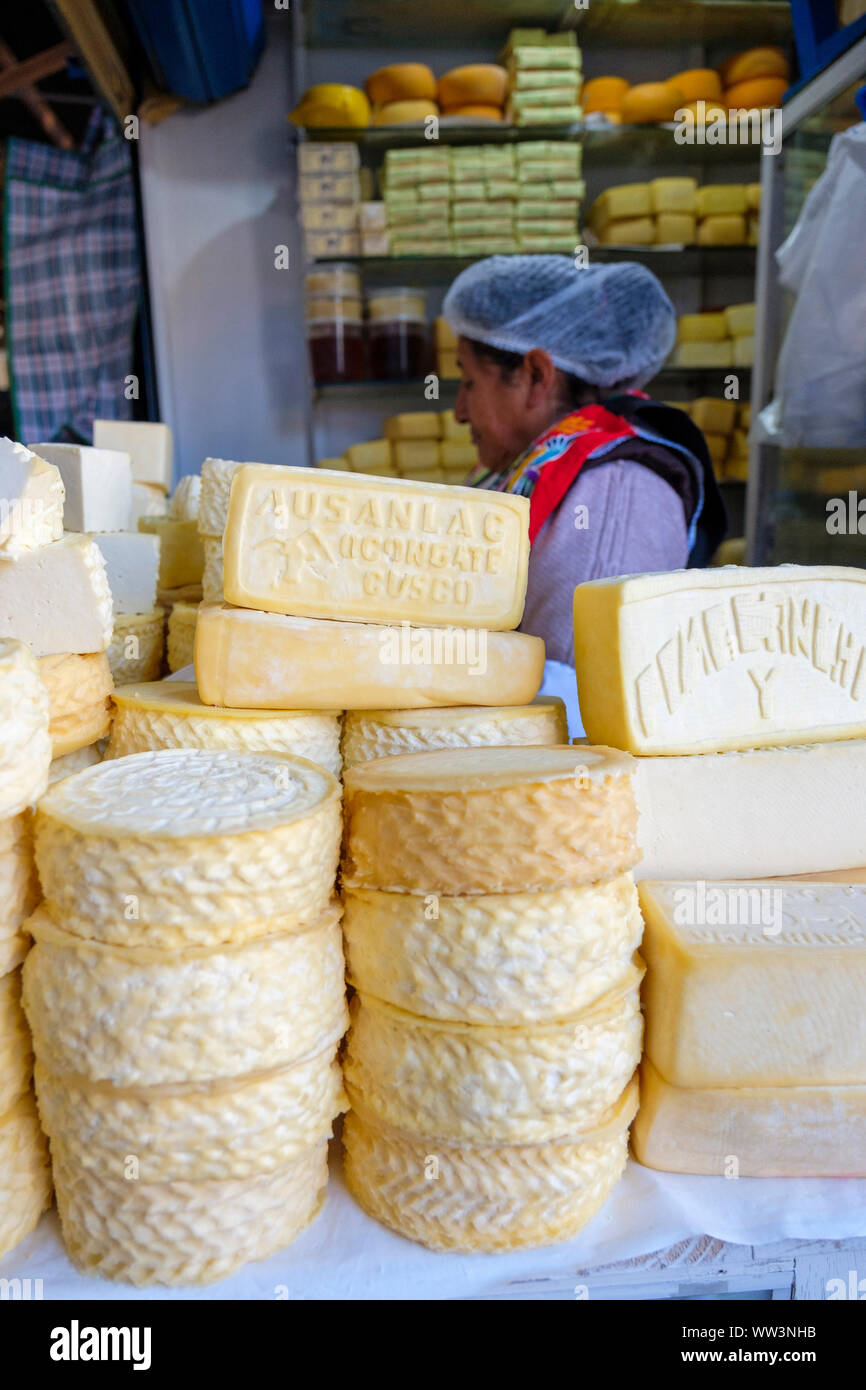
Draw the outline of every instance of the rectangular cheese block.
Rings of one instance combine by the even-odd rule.
[[[308,259],[335,257],[353,257],[360,254],[360,234],[356,231],[345,232],[331,231],[304,231],[304,249]]]
[[[698,217],[702,218],[714,215],[745,214],[747,206],[745,185],[709,185],[698,188],[696,198],[696,210]]]
[[[62,479],[56,467],[21,444],[4,437],[0,439],[0,557],[14,558],[60,539],[63,531],[64,489]]]
[[[702,313],[681,315],[678,320],[678,342],[683,343],[721,341],[729,336],[725,314],[721,312],[704,312]]]
[[[748,456],[731,452],[726,459],[724,469],[724,480],[746,482],[748,478],[749,461]]]
[[[736,425],[738,402],[721,398],[701,397],[693,401],[690,413],[694,422],[702,431],[726,435],[731,434]]]
[[[393,454],[396,471],[404,476],[412,472],[424,471],[438,467],[440,460],[438,435],[435,439],[430,438],[398,441],[393,445]]]
[[[385,423],[385,433],[388,440],[397,441],[435,440],[439,438],[440,429],[438,412],[428,410],[401,414],[386,418]]]
[[[130,456],[133,482],[156,485],[167,493],[171,491],[173,459],[172,433],[167,425],[157,422],[94,420],[94,446],[100,449],[124,452]]]
[[[139,520],[138,527],[140,532],[158,537],[160,542],[159,588],[163,590],[180,588],[201,583],[204,567],[204,553],[202,539],[195,521],[180,521],[166,517],[144,517]]]
[[[301,618],[205,604],[198,611],[195,647],[197,692],[206,704],[237,708],[318,709],[401,709],[477,705],[516,705],[530,702],[540,689],[544,666],[544,643],[538,638],[520,633],[419,627],[401,621],[392,626]]]
[[[115,614],[145,613],[155,608],[160,562],[160,538],[156,535],[118,531],[107,534],[97,534],[92,537],[104,558]]]
[[[691,244],[695,241],[696,231],[696,220],[694,215],[685,213],[659,213],[655,219],[655,240],[657,245],[678,244]]]
[[[645,928],[640,952],[648,965],[643,998],[646,1021],[646,1055],[671,1085],[690,1087],[788,1086],[864,1084],[866,1073],[866,1031],[861,1024],[866,986],[866,886],[783,882],[647,881],[638,887]]]
[[[608,222],[599,234],[599,239],[602,245],[652,245],[655,241],[655,221],[650,215],[642,218],[619,219]]]
[[[316,232],[322,231],[343,233],[358,230],[358,205],[331,203],[302,204],[301,211],[301,224],[305,231]]]
[[[727,306],[724,311],[728,336],[735,338],[742,336],[754,335],[756,323],[756,306],[754,302],[745,303]]]
[[[460,378],[461,374],[456,350],[439,349],[437,356],[437,370],[440,377],[446,380],[456,380]]]
[[[359,150],[357,144],[349,142],[309,142],[298,145],[298,159],[299,169],[302,174],[324,174],[351,173],[359,168],[360,162]]]
[[[354,171],[345,173],[302,173],[299,180],[299,196],[302,205],[323,202],[357,204],[361,201],[361,189],[359,172]]]
[[[229,604],[302,616],[384,623],[396,621],[502,629],[516,628],[522,615],[527,580],[529,507],[527,499],[507,494],[386,479],[378,482],[317,470],[252,465],[234,475],[224,546],[224,591]],[[434,466],[438,461],[438,441],[411,441],[394,445],[399,468],[425,450],[432,450]]]
[[[447,469],[454,469],[463,468],[466,472],[478,463],[478,453],[474,444],[468,443],[444,441],[440,445],[440,458],[442,466]]]
[[[747,431],[749,430],[751,423],[751,406],[749,402],[738,404],[737,423],[739,427]]]
[[[682,342],[678,344],[671,359],[673,364],[682,367],[701,367],[710,368],[731,366],[733,362],[733,345],[730,339],[719,341],[706,341]]]
[[[754,360],[754,349],[755,339],[753,335],[746,335],[733,338],[733,366],[752,367]]]
[[[121,451],[66,444],[45,443],[33,447],[59,470],[65,488],[64,525],[68,532],[117,532],[127,528],[132,502],[132,472],[129,454]]]
[[[650,185],[646,183],[633,183],[607,188],[594,202],[589,214],[589,220],[594,229],[599,232],[610,222],[614,220],[649,217],[653,212],[653,206]]]
[[[727,436],[706,431],[704,436],[713,466],[717,471],[724,462],[728,452],[728,440]]]
[[[66,653],[84,654],[106,650],[111,640],[113,617],[111,594],[104,561],[98,548],[89,537],[70,534],[61,539],[13,559],[0,557],[0,638],[14,638],[29,645],[36,657]]]
[[[353,445],[346,450],[345,457],[351,468],[359,472],[383,471],[392,472],[392,447],[389,439],[378,439]]]
[[[441,413],[439,417],[441,424],[441,438],[447,442],[471,443],[471,427],[468,423],[460,423],[456,421],[454,410],[448,410]]]
[[[360,253],[363,257],[384,257],[390,255],[390,238],[387,232],[362,231]]]
[[[638,838],[643,856],[635,876],[653,879],[739,879],[794,875],[809,871],[840,870],[866,862],[866,738],[685,756],[639,757],[635,771],[635,793],[639,810]],[[712,829],[708,833],[707,808],[713,807]]]
[[[744,244],[746,240],[746,222],[743,216],[734,214],[726,215],[719,214],[705,217],[699,220],[697,236],[698,245],[735,245]]]
[[[672,213],[695,214],[697,206],[697,180],[687,177],[667,177],[654,179],[649,184],[651,209],[655,214]]]
[[[375,200],[361,203],[359,213],[359,225],[362,233],[367,232],[384,232],[387,227],[386,209],[384,201]]]
[[[641,1067],[640,1110],[630,1132],[634,1154],[641,1164],[662,1171],[724,1177],[866,1177],[866,1084],[838,1086],[754,1086],[738,1088],[690,1088],[670,1086],[646,1057]]]
[[[798,742],[809,743],[866,736],[866,571],[857,568],[784,565],[766,568],[731,567],[688,570],[591,581],[577,586],[574,596],[575,654],[581,714],[588,739],[641,754],[675,754],[719,751]]]

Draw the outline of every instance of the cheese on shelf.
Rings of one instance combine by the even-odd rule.
[[[26,646],[21,643],[0,638],[0,826],[9,818],[15,817],[41,796],[46,787],[51,754],[51,740],[49,732],[50,708],[49,696],[40,675],[38,663]]]
[[[338,778],[341,770],[339,713],[301,710],[273,711],[221,709],[201,703],[194,681],[158,681],[130,686],[115,692],[113,721],[106,758],[118,758],[150,750],[185,747],[214,748],[240,752],[293,754],[320,764]]]
[[[738,401],[720,398],[700,397],[691,402],[690,414],[695,424],[705,433],[714,433],[728,436],[734,429],[737,417]]]
[[[342,737],[343,759],[347,767],[378,758],[439,748],[454,748],[498,744],[543,745],[568,744],[566,712],[563,702],[556,697],[538,696],[531,704],[493,708],[483,706],[425,710],[400,710],[346,711]]]
[[[238,462],[213,458],[206,458],[202,465],[201,476],[202,481],[199,502],[198,527],[200,535],[213,538],[222,539],[227,519],[232,478],[237,470],[246,465]]]
[[[641,754],[684,754],[866,736],[866,573],[856,568],[784,565],[766,568],[723,567],[591,581],[576,587],[574,598],[575,656],[581,714],[588,739]]]
[[[199,608],[195,604],[177,603],[172,606],[167,625],[166,660],[170,673],[181,670],[193,663],[195,635]]]
[[[320,470],[249,466],[234,476],[224,547],[224,589],[228,602],[250,608],[304,616],[386,623],[397,621],[503,629],[516,628],[522,616],[527,578],[529,504],[524,497],[400,480],[372,481]],[[438,443],[429,444],[438,458]]]
[[[229,607],[202,605],[196,626],[195,667],[199,695],[206,704],[252,708],[361,709],[441,707],[452,705],[522,705],[533,699],[542,683],[545,647],[541,639],[520,633],[420,627],[401,622],[390,626],[296,618]]]
[[[654,879],[719,879],[764,878],[866,864],[866,738],[806,745],[681,756],[642,757],[636,761],[634,785],[639,814],[638,842],[643,854],[635,877]],[[714,806],[714,834],[707,835],[707,806]]]
[[[646,929],[641,950],[648,964],[644,995],[647,1055],[669,1084],[688,1087],[788,1086],[861,1084],[866,1071],[866,1036],[861,1025],[863,992],[866,987],[866,886],[762,881],[757,883],[699,882],[644,881],[638,889]]]
[[[756,306],[754,302],[726,306],[724,312],[728,335],[734,338],[742,336],[754,335],[756,326]]]
[[[105,564],[115,615],[147,612],[155,607],[160,558],[160,541],[157,535],[118,530],[110,534],[98,534],[91,536],[102,554]]]
[[[440,447],[437,434],[435,438],[396,441],[392,448],[395,469],[404,476],[436,468],[440,460]]]
[[[746,211],[746,196],[745,185],[704,185],[697,189],[696,211],[699,218],[718,215],[743,215]]]
[[[747,231],[745,218],[738,214],[713,214],[700,219],[698,223],[697,241],[699,245],[737,245],[745,243]]]
[[[93,423],[93,445],[100,449],[120,451],[129,454],[134,482],[158,486],[165,493],[170,492],[172,476],[172,437],[170,429],[162,423],[105,420],[95,419]]]
[[[677,345],[671,359],[672,365],[681,367],[720,368],[733,366],[733,349],[731,339],[720,341],[681,342]]]
[[[651,210],[654,214],[675,213],[695,214],[697,205],[697,180],[687,177],[669,177],[652,180],[649,185]]]
[[[65,489],[63,516],[65,530],[73,532],[118,532],[126,529],[132,504],[132,475],[129,454],[115,450],[65,444],[42,443],[33,446],[46,460],[59,470]]]
[[[724,340],[728,335],[725,313],[701,312],[703,313],[681,315],[678,320],[678,342],[683,343],[712,342]]]
[[[696,219],[692,214],[678,213],[659,213],[655,219],[655,242],[660,245],[675,244],[691,244],[695,241],[696,227]]]
[[[163,608],[157,607],[148,612],[116,616],[112,639],[107,655],[115,686],[120,686],[129,683],[155,679],[161,673],[164,650],[165,634],[165,612]]]
[[[114,686],[107,656],[101,652],[82,655],[66,654],[43,657],[39,662],[40,675],[48,691],[50,703],[50,722],[49,729],[52,745],[52,758],[59,758],[93,743],[109,733],[110,721],[109,699]]]
[[[201,583],[204,566],[204,551],[197,524],[193,521],[178,521],[168,517],[142,517],[138,523],[139,531],[159,538],[159,588],[163,590]]]
[[[385,437],[392,441],[438,439],[440,434],[439,415],[432,411],[402,413],[385,419]]]
[[[640,1112],[632,1130],[632,1144],[639,1163],[663,1171],[729,1177],[735,1162],[738,1177],[866,1177],[866,1085],[820,1086],[759,1086],[732,1088],[675,1087],[668,1084],[646,1057],[641,1067]]]
[[[367,474],[389,474],[393,472],[392,461],[392,447],[389,439],[379,439],[356,444],[347,449],[345,456],[352,470]],[[270,468],[266,465],[257,465],[261,468]],[[251,467],[254,465],[243,465]]]
[[[611,878],[631,868],[639,857],[635,839],[637,816],[631,777],[633,762],[627,755],[610,748],[566,747],[486,747],[407,754],[363,763],[345,771],[345,852],[343,880],[348,886],[451,895],[519,892]]]
[[[16,639],[29,645],[36,657],[60,653],[104,651],[110,643],[113,619],[112,600],[104,562],[98,547],[88,536],[70,535],[39,549],[30,551],[15,560],[0,558],[0,638]]]
[[[64,489],[60,473],[53,465],[18,443],[0,437],[0,557],[15,558],[60,539],[63,531]]]
[[[52,1195],[51,1171],[45,1139],[40,1128],[35,1102],[30,1092],[20,1097],[12,1107],[0,1115],[0,1256],[8,1252],[36,1227],[42,1213],[51,1205]]]

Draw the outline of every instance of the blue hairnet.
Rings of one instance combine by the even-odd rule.
[[[567,255],[497,255],[480,261],[458,275],[444,299],[443,314],[455,333],[501,349],[523,353],[537,347],[546,350],[557,367],[601,387],[638,387],[654,376],[670,354],[676,335],[676,312],[658,278],[646,267],[629,261],[577,268]]]

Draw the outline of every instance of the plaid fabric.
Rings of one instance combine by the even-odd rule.
[[[131,156],[128,143],[102,108],[95,109],[81,151],[68,153],[52,146],[13,138],[8,141],[4,188],[4,258],[6,270],[7,343],[16,434],[24,443],[63,437],[90,441],[94,417],[125,419],[131,415],[131,402],[125,398],[125,379],[132,371],[134,326],[141,284]]]

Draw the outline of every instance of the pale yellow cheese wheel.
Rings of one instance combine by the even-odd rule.
[[[66,654],[45,656],[39,659],[40,674],[49,694],[51,710],[49,730],[52,742],[52,758],[59,758],[95,742],[107,734],[110,726],[109,699],[114,686],[108,656],[104,651],[80,655]]]
[[[0,1257],[11,1250],[35,1228],[42,1213],[51,1203],[51,1173],[45,1139],[39,1127],[37,1112],[32,1093],[26,1092],[6,1113],[0,1113]]]

